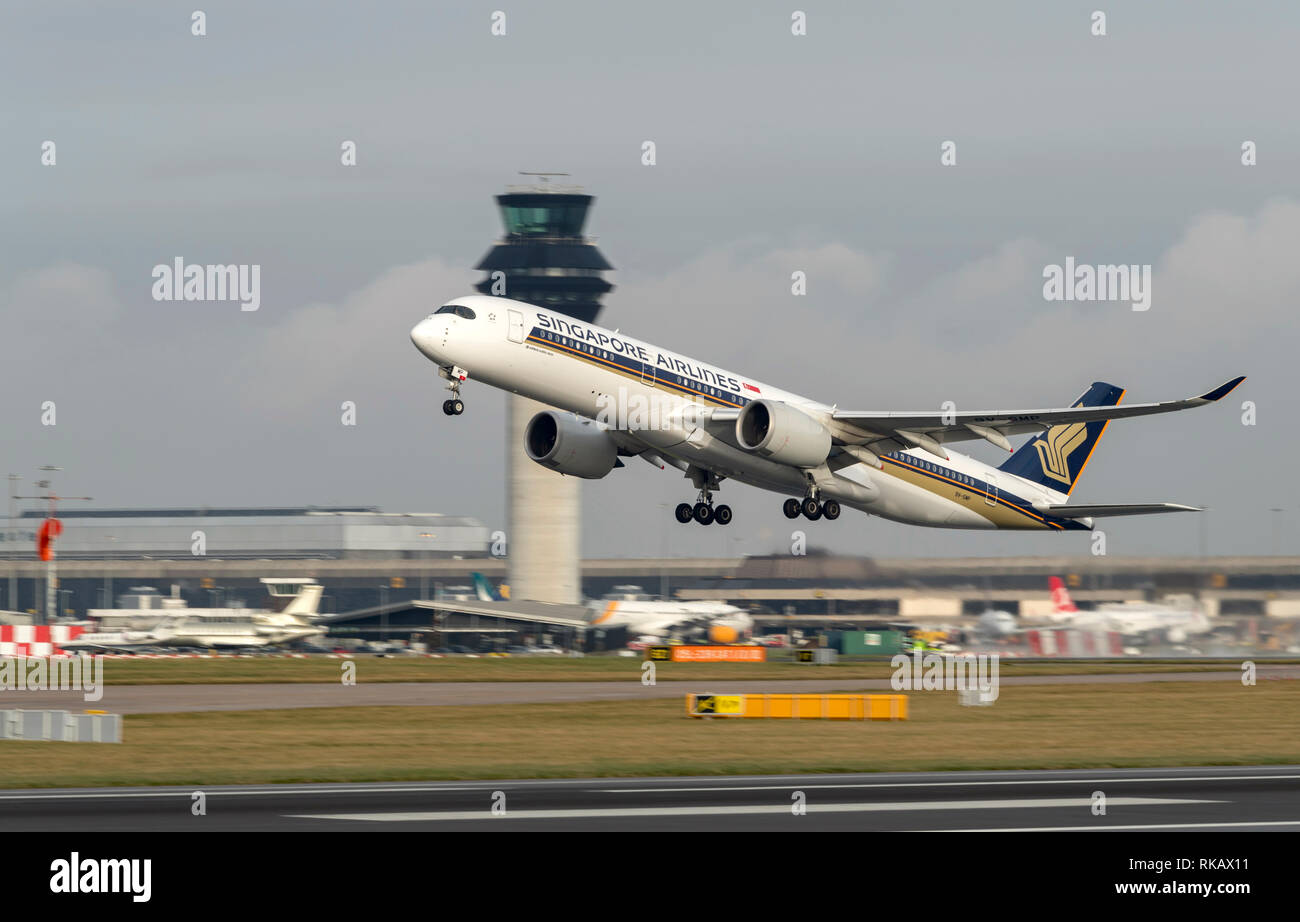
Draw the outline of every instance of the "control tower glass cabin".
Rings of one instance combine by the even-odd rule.
[[[482,294],[497,294],[593,323],[602,308],[600,299],[614,287],[601,276],[612,267],[592,242],[582,234],[593,196],[582,193],[579,187],[542,185],[508,188],[506,193],[496,196],[505,228],[505,235],[474,268],[488,273],[475,287]],[[504,273],[504,292],[494,277],[497,272]]]

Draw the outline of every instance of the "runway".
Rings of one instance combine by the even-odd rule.
[[[0,791],[0,825],[8,831],[561,831],[1165,831],[1292,831],[1300,829],[1300,765],[1255,767],[717,777],[580,779],[482,782],[273,785],[205,788],[206,815],[193,815],[194,788]],[[1097,813],[1098,793],[1104,797],[1105,815]]]
[[[0,707],[75,709],[89,707],[125,714],[322,707],[394,706],[440,706],[674,698],[680,698],[687,692],[745,693],[891,691],[888,679],[732,681],[722,680],[662,682],[653,686],[641,685],[640,670],[633,668],[625,682],[481,682],[361,683],[351,686],[335,683],[116,685],[106,682],[102,699],[86,704],[80,691],[11,691],[0,693]],[[1031,676],[1005,675],[1000,676],[1000,685],[1122,684],[1156,682],[1240,682],[1240,671]],[[1258,666],[1258,679],[1300,679],[1300,665]]]

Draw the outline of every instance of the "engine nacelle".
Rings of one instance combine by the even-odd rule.
[[[736,643],[739,638],[739,631],[734,627],[730,625],[719,623],[713,623],[708,630],[708,638],[711,643],[720,644],[729,644]]]
[[[742,448],[777,462],[799,467],[815,467],[824,463],[831,449],[831,434],[822,424],[805,413],[785,403],[763,399],[750,402],[741,412],[737,420],[735,432],[737,441]]]
[[[613,469],[617,461],[617,445],[609,433],[594,422],[569,413],[554,411],[544,411],[535,415],[527,425],[524,438],[525,452],[531,460],[563,474],[589,479],[602,479]]]

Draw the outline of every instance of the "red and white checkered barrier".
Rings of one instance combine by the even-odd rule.
[[[1086,657],[1106,657],[1121,656],[1123,652],[1122,639],[1118,632],[1090,631],[1075,629],[1038,629],[1025,631],[1025,635],[1032,656],[1081,658]]]
[[[78,638],[86,629],[80,625],[0,625],[0,656],[39,656],[64,655],[65,651],[58,645]]]

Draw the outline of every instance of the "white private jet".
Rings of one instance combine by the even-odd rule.
[[[86,613],[102,627],[116,627],[116,630],[85,633],[61,646],[71,650],[130,650],[158,647],[209,647],[226,648],[271,647],[322,637],[327,629],[314,623],[324,586],[311,579],[299,578],[262,578],[271,597],[290,599],[282,610],[234,608],[191,608],[179,596],[176,586],[170,598],[155,599],[157,607],[129,609],[92,609]]]
[[[410,333],[416,348],[438,365],[453,395],[442,407],[449,416],[464,412],[460,389],[469,378],[561,408],[539,412],[526,427],[524,450],[533,461],[564,474],[598,480],[621,464],[620,457],[641,456],[662,469],[667,464],[682,470],[699,492],[695,503],[676,507],[678,522],[731,523],[731,507],[713,504],[713,494],[727,477],[790,497],[782,507],[787,518],[838,519],[842,505],[898,522],[946,528],[1091,530],[1094,517],[1200,510],[1174,503],[1066,505],[1069,495],[1109,420],[1180,410],[1219,401],[1245,379],[1240,376],[1202,395],[1181,400],[1120,406],[1123,389],[1097,381],[1069,408],[983,411],[851,411],[829,406],[603,328],[513,300],[481,295],[455,298],[418,323]],[[1034,434],[998,468],[948,450],[947,442],[981,439],[1012,452],[1008,436]]]

